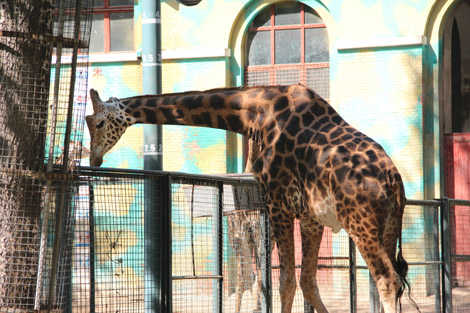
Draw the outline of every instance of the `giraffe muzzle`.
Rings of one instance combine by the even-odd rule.
[[[90,165],[96,167],[100,167],[103,162],[103,158],[100,156],[93,156],[93,154],[90,158]]]

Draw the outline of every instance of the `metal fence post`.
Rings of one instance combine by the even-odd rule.
[[[150,178],[146,180],[145,185],[144,231],[145,241],[144,249],[145,259],[145,312],[149,313],[158,312],[171,312],[171,281],[172,277],[171,264],[171,178],[167,175],[159,178]]]
[[[442,198],[441,217],[441,228],[442,255],[443,267],[442,271],[443,289],[442,293],[443,295],[443,311],[446,313],[452,313],[452,281],[451,238],[450,210],[450,203],[448,198]]]
[[[271,276],[272,272],[271,265],[271,243],[270,228],[269,221],[267,216],[266,211],[260,210],[260,230],[263,237],[261,247],[260,256],[264,256],[261,260],[261,293],[262,291],[261,300],[261,308],[263,313],[270,313],[272,310],[272,283]]]
[[[95,290],[96,286],[95,275],[95,230],[94,207],[95,203],[93,182],[91,179],[88,183],[89,185],[89,213],[88,211],[89,217],[89,242],[90,240],[89,249],[89,263],[90,269],[89,267],[90,283],[90,295],[89,293],[90,301],[89,305],[90,307],[90,312],[95,312]]]
[[[353,240],[349,237],[349,268],[350,290],[350,309],[351,313],[356,313],[357,311],[357,273],[356,252],[356,248]]]
[[[214,213],[212,224],[212,230],[214,237],[213,246],[213,250],[215,255],[214,266],[214,271],[213,275],[217,276],[222,277],[223,273],[223,188],[224,190],[223,182],[219,181],[217,185],[218,191],[218,205]],[[223,278],[216,278],[213,281],[212,289],[213,287],[213,312],[223,312]]]
[[[433,261],[438,262],[441,260],[439,254],[440,248],[439,244],[440,242],[439,237],[440,235],[439,206],[433,206],[433,231],[434,253],[434,257]],[[441,289],[441,284],[439,276],[440,276],[439,265],[432,268],[436,269],[434,271],[435,285],[434,289],[435,299],[435,312],[441,312],[441,297],[443,296],[440,291]]]

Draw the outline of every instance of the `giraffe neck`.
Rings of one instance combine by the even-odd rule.
[[[269,101],[259,101],[269,91],[265,88],[229,88],[227,89],[217,89],[201,92],[192,92],[173,94],[139,96],[121,99],[120,102],[124,105],[122,109],[126,118],[130,118],[132,124],[138,123],[201,126],[228,130],[252,137],[260,128],[265,120],[265,116],[268,112]]]

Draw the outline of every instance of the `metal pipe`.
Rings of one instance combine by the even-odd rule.
[[[60,243],[62,235],[63,220],[65,204],[65,196],[67,184],[61,184],[59,196],[59,204],[56,210],[56,223],[54,243],[52,263],[51,276],[48,303],[48,311],[52,310],[57,279],[58,268],[59,266]],[[75,76],[78,51],[78,42],[76,42],[73,47],[73,51],[71,69],[72,74],[70,79],[67,118],[64,146],[64,155],[62,167],[62,173],[66,174],[68,170],[69,148],[73,108],[74,93],[75,85]],[[76,1],[74,20],[75,29],[74,34],[74,38],[79,38],[81,7],[81,0]]]
[[[356,251],[356,247],[353,240],[349,237],[349,260],[350,264],[349,268],[350,288],[350,309],[351,313],[356,313],[357,311],[357,270]]]
[[[144,211],[145,261],[145,312],[163,312],[169,309],[167,304],[170,299],[166,299],[170,294],[171,282],[168,287],[166,282],[171,281],[171,272],[164,272],[165,265],[171,261],[171,255],[164,255],[165,247],[168,242],[164,242],[166,234],[155,231],[155,221],[161,221],[158,211],[163,209],[163,214],[170,214],[170,207],[160,206],[156,200],[155,195],[162,191],[153,180],[149,180],[144,191],[145,204]],[[161,25],[160,0],[142,0],[142,50],[143,94],[161,94]],[[144,124],[144,142],[143,153],[145,170],[162,170],[162,125],[154,125]],[[167,259],[157,262],[160,256]],[[151,256],[159,256],[157,258]]]
[[[49,177],[46,181],[46,187],[44,203],[44,208],[42,215],[41,236],[38,269],[38,275],[36,287],[35,306],[34,304],[35,310],[39,310],[42,291],[45,255],[46,255],[49,220],[51,202],[52,181]],[[54,151],[56,132],[59,86],[61,69],[62,47],[62,42],[58,41],[56,47],[56,57],[53,98],[54,102],[51,111],[51,132],[49,144],[48,161],[46,173],[50,173],[53,171]],[[61,1],[59,9],[58,28],[58,36],[63,36],[64,23],[65,19],[65,1]]]
[[[173,275],[172,280],[202,280],[213,279],[222,280],[224,276],[220,275],[196,275],[194,276],[188,275],[186,276],[174,276]]]
[[[89,237],[90,241],[89,250],[89,260],[90,266],[89,270],[90,280],[90,312],[95,312],[96,301],[95,296],[96,284],[95,286],[96,281],[95,276],[95,227],[94,208],[95,202],[93,180],[88,182],[89,190]]]
[[[441,237],[442,246],[441,257],[444,263],[442,269],[443,293],[443,312],[448,313],[452,313],[452,266],[451,243],[451,230],[450,207],[450,202],[448,198],[442,198],[441,215]]]
[[[161,5],[160,1],[150,0],[142,0],[142,49],[143,83],[143,94],[161,94],[162,90],[161,75],[162,58],[161,57]],[[162,158],[162,126],[145,124],[144,126],[144,148],[143,152],[144,158],[144,169],[153,170],[162,170],[163,165]]]

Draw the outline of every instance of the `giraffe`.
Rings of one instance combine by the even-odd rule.
[[[406,284],[407,264],[402,255],[401,235],[405,196],[401,175],[382,147],[372,139],[350,125],[323,99],[311,89],[302,85],[281,86],[236,87],[158,95],[137,96],[123,99],[111,98],[104,103],[94,89],[90,90],[94,114],[85,117],[91,138],[90,165],[100,167],[105,153],[113,147],[128,127],[138,123],[202,126],[228,130],[248,136],[253,141],[256,148],[251,157],[251,170],[265,196],[266,208],[271,226],[273,238],[277,245],[280,263],[280,293],[282,313],[291,312],[296,286],[294,252],[294,219],[300,220],[302,244],[302,268],[299,282],[305,299],[319,312],[328,312],[321,299],[316,278],[318,254],[324,227],[329,227],[337,234],[343,227],[357,246],[375,281],[385,313],[396,312],[399,300]]]

